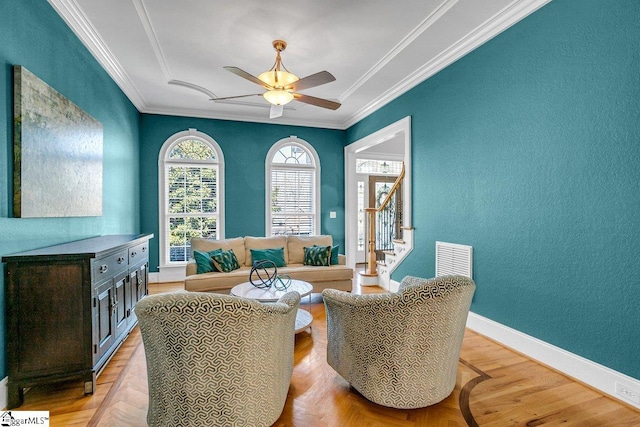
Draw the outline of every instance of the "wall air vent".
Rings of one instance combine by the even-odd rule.
[[[436,241],[436,276],[449,275],[460,275],[472,278],[473,250],[471,246],[442,242]]]

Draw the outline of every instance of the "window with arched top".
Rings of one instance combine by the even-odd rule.
[[[159,157],[160,224],[159,228],[160,240],[160,267],[185,264],[191,256],[190,244],[191,238],[198,237],[213,239],[220,239],[224,237],[224,163],[221,149],[213,139],[204,133],[192,129],[172,135],[163,145]]]
[[[266,161],[266,190],[267,194],[266,219],[266,234],[271,235],[317,235],[320,231],[320,163],[316,152],[310,144],[293,136],[276,142],[269,151]]]

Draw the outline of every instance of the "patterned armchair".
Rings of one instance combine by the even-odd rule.
[[[429,280],[407,276],[402,281],[398,292],[394,294],[377,294],[357,295],[330,289],[323,291],[327,320],[327,363],[368,400],[384,406],[403,409],[425,407],[436,403],[447,397],[455,387],[458,362],[467,318],[475,287],[473,280],[462,276],[444,276]]]
[[[270,426],[277,420],[283,410],[293,370],[294,342],[294,324],[300,297],[296,292],[287,293],[275,304],[262,304],[252,300],[220,294],[177,292],[144,297],[135,307],[146,355],[149,391],[149,404],[147,421],[150,426]]]

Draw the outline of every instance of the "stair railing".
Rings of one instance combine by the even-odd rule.
[[[376,236],[376,222],[375,217],[376,213],[383,211],[391,201],[405,176],[405,166],[403,161],[401,171],[389,192],[379,207],[373,207],[365,208],[365,212],[367,213],[369,222],[369,238],[367,260],[367,266],[365,274],[367,276],[377,276]],[[396,205],[396,209],[400,209],[402,208]]]

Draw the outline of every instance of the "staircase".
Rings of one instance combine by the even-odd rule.
[[[402,218],[403,205],[391,203],[405,176],[404,163],[401,172],[384,201],[377,207],[370,207],[365,209],[369,219],[368,251],[367,256],[367,267],[365,272],[360,273],[362,286],[377,285],[390,292],[394,292],[398,290],[399,283],[391,280],[391,274],[413,249],[413,239],[414,231],[412,226],[404,226],[396,228],[396,224],[384,221],[380,224],[387,223],[387,227],[393,227],[396,229],[383,230],[376,230],[376,215],[388,208],[392,209],[391,216]],[[384,249],[382,260],[377,259],[376,250],[376,238],[379,234],[387,236],[398,235],[402,237],[392,241],[393,250]]]
[[[414,231],[413,227],[403,227],[403,238],[400,240],[393,240],[394,247],[393,251],[385,251],[384,256],[385,254],[384,260],[377,261],[378,283],[377,285],[390,292],[397,292],[399,284],[399,282],[392,280],[391,277],[392,272],[397,268],[413,249],[413,241]]]

